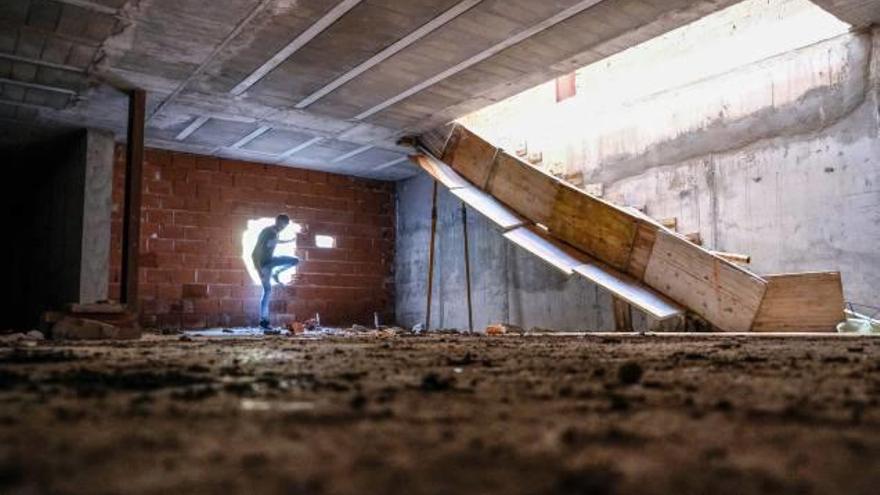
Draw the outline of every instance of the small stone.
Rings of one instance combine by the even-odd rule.
[[[626,385],[632,385],[637,383],[641,380],[643,373],[643,368],[637,363],[631,361],[620,366],[618,373],[618,378],[621,384]]]

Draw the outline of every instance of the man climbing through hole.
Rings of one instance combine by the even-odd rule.
[[[272,281],[280,285],[279,275],[284,272],[294,267],[299,263],[299,258],[292,256],[274,256],[274,251],[277,244],[283,244],[295,242],[296,238],[284,240],[279,240],[279,233],[285,229],[290,223],[290,219],[286,214],[281,214],[276,217],[275,224],[265,228],[259,234],[252,256],[254,267],[259,274],[263,289],[260,310],[260,327],[266,330],[271,330],[269,319],[269,305],[272,289]]]

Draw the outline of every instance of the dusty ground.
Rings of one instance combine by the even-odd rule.
[[[876,494],[880,483],[880,338],[622,337],[441,337],[212,339],[151,336],[134,343],[4,345],[0,349],[0,493],[494,493],[691,494],[814,493]]]

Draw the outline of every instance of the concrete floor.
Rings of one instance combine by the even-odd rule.
[[[548,493],[737,493],[875,493],[880,480],[880,340],[857,337],[627,336],[506,336],[493,338],[453,335],[384,338],[374,334],[358,337],[207,338],[151,335],[132,343],[2,343],[0,349],[0,492],[7,493]]]

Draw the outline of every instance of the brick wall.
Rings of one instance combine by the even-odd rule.
[[[319,172],[158,150],[146,150],[144,171],[139,283],[142,324],[150,326],[197,328],[201,327],[251,325],[257,322],[261,288],[252,282],[243,264],[241,238],[249,220],[285,213],[309,230],[297,239],[298,255],[301,259],[296,283],[274,291],[271,306],[274,325],[319,314],[324,324],[373,323],[373,312],[379,312],[384,323],[393,320],[393,266],[395,221],[393,184]],[[111,298],[118,298],[121,252],[122,204],[124,189],[124,148],[116,148],[110,289]],[[336,248],[322,249],[314,246],[314,236],[322,234],[336,237]]]

